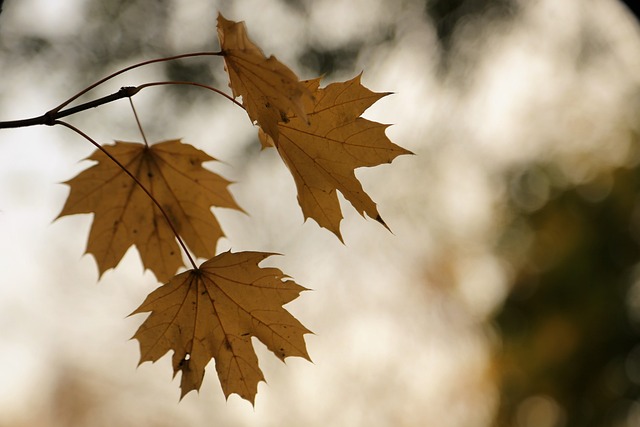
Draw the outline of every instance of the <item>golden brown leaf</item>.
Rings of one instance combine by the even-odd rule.
[[[319,225],[328,229],[341,239],[340,226],[342,215],[336,191],[340,191],[361,215],[366,214],[386,226],[379,214],[376,205],[364,190],[354,173],[354,168],[369,167],[391,162],[397,156],[411,152],[392,143],[385,134],[386,125],[364,119],[359,116],[375,102],[388,94],[372,92],[360,83],[360,75],[348,81],[330,84],[325,88],[319,88],[320,78],[304,82],[314,95],[312,104],[307,107],[307,121],[293,116],[285,123],[278,123],[279,139],[275,141],[263,133],[258,133],[263,147],[275,146],[294,178],[297,187],[299,203],[306,218],[313,218]]]
[[[99,162],[69,181],[71,191],[60,216],[84,213],[95,213],[86,252],[94,255],[101,274],[117,265],[131,245],[135,245],[139,252],[144,266],[153,271],[159,280],[164,281],[172,277],[183,263],[182,255],[174,234],[159,209],[142,189],[110,159],[100,151],[95,151],[88,159]],[[216,243],[223,233],[219,224],[211,211],[211,206],[240,209],[227,189],[229,181],[201,167],[203,162],[215,160],[204,152],[178,140],[169,140],[148,147],[142,144],[129,142],[120,142],[104,148],[125,166],[157,200],[171,219],[173,225],[192,252],[198,257],[209,258],[215,255]]]
[[[242,96],[242,102],[251,120],[255,122],[268,134],[276,140],[278,131],[277,122],[286,121],[290,111],[305,121],[304,99],[310,99],[311,95],[308,89],[299,80],[295,73],[279,61],[273,56],[266,58],[261,49],[249,39],[244,22],[229,21],[219,14],[218,19],[218,34],[225,63],[225,67],[229,75],[231,89],[234,97]]]
[[[290,355],[309,359],[303,335],[310,332],[282,306],[298,297],[305,288],[290,280],[277,268],[259,268],[259,263],[272,254],[256,252],[225,252],[205,262],[197,269],[178,274],[166,284],[153,291],[133,314],[152,312],[133,336],[140,342],[141,362],[150,361],[155,362],[170,350],[174,351],[172,359],[174,375],[181,371],[181,398],[190,391],[200,389],[207,364],[213,358],[225,397],[233,393],[253,403],[259,382],[264,380],[251,340],[252,336],[257,338],[282,360]]]

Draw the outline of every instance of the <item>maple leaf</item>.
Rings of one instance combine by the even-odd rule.
[[[348,81],[330,84],[325,88],[319,88],[320,78],[304,82],[314,95],[312,103],[307,107],[307,120],[292,115],[287,122],[278,124],[279,137],[276,141],[263,132],[258,132],[263,147],[274,146],[291,172],[297,187],[298,197],[305,219],[312,218],[321,226],[331,231],[341,240],[340,225],[342,215],[336,191],[341,193],[361,215],[366,214],[388,228],[378,212],[376,205],[363,189],[354,172],[358,167],[369,167],[391,162],[396,156],[413,153],[392,143],[384,133],[388,125],[367,120],[359,116],[370,106],[389,93],[374,93],[360,83],[361,74]]]
[[[100,274],[117,265],[131,245],[135,245],[145,267],[153,271],[159,280],[164,281],[172,277],[183,263],[182,256],[173,231],[158,208],[138,184],[101,151],[97,150],[87,159],[99,162],[65,183],[72,187],[68,198],[59,217],[75,214],[95,213],[86,251],[95,257]],[[103,147],[113,156],[121,162],[156,199],[170,218],[173,226],[192,252],[198,257],[209,258],[215,255],[216,242],[224,234],[211,210],[211,206],[231,208],[241,210],[227,189],[230,182],[202,167],[203,162],[215,160],[204,152],[178,140],[170,140],[148,146],[138,143],[117,141],[115,145]]]
[[[244,22],[229,21],[219,14],[217,29],[225,64],[225,68],[229,75],[231,89],[234,97],[242,96],[242,102],[251,120],[258,123],[261,128],[274,139],[278,138],[278,130],[277,123],[281,121],[287,121],[289,113],[293,112],[296,116],[306,120],[304,105],[305,99],[311,99],[311,94],[307,87],[301,83],[295,73],[273,56],[266,58],[261,49],[249,39]]]
[[[278,268],[262,268],[257,265],[272,254],[257,252],[225,252],[205,262],[198,268],[178,274],[166,284],[153,291],[132,314],[152,312],[132,337],[139,341],[141,354],[140,363],[147,361],[155,362],[170,350],[174,351],[172,359],[174,376],[181,371],[181,398],[190,391],[200,389],[207,365],[213,357],[223,391],[227,399],[232,392],[253,403],[259,381],[265,381],[250,339],[253,335],[282,360],[286,357],[297,356],[309,359],[303,335],[311,332],[281,306],[298,297],[305,288],[290,280]]]

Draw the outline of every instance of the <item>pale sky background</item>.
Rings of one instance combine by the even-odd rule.
[[[371,39],[384,25],[397,24],[396,40],[364,46],[351,69],[331,78],[344,81],[364,70],[363,83],[376,92],[394,92],[366,112],[365,117],[393,125],[386,133],[396,143],[416,153],[387,165],[357,172],[394,234],[373,221],[363,219],[344,202],[343,244],[312,221],[303,222],[289,173],[273,151],[261,151],[245,113],[230,103],[177,112],[162,106],[163,92],[150,90],[134,98],[143,123],[153,123],[150,140],[181,138],[225,162],[212,168],[237,183],[229,188],[249,216],[216,210],[227,235],[218,250],[260,250],[284,254],[269,261],[311,291],[286,307],[313,332],[306,340],[313,363],[290,357],[284,365],[260,344],[255,345],[268,384],[260,384],[255,407],[234,395],[226,402],[211,364],[199,393],[189,393],[179,404],[179,379],[171,380],[170,356],[138,367],[138,342],[129,340],[145,316],[127,317],[158,284],[151,273],[143,273],[135,249],[99,280],[93,257],[83,255],[91,219],[88,214],[54,221],[69,191],[62,183],[89,165],[79,161],[93,150],[87,142],[65,129],[40,127],[0,132],[0,427],[85,425],[90,426],[406,426],[487,427],[498,404],[491,359],[496,337],[485,321],[509,290],[509,267],[493,254],[493,245],[503,223],[502,210],[507,191],[499,177],[508,168],[537,159],[556,159],[570,179],[581,182],[610,167],[637,161],[628,129],[638,127],[629,111],[640,81],[640,39],[636,27],[616,2],[605,0],[522,1],[520,15],[510,24],[500,24],[460,45],[458,55],[474,59],[473,66],[445,82],[436,76],[437,49],[435,32],[416,1],[315,0],[309,17],[277,0],[204,1],[175,0],[171,27],[165,29],[177,54],[198,49],[210,39],[211,50],[218,49],[214,23],[218,9],[229,19],[246,21],[251,39],[306,78],[312,78],[295,60],[306,42],[334,48],[349,40]],[[60,61],[47,68],[4,62],[1,54],[0,121],[40,115],[80,89]],[[18,29],[60,42],[82,28],[84,0],[7,0],[0,21],[0,38],[11,41]],[[100,142],[140,139],[127,102],[122,101],[71,119]],[[586,30],[610,48],[578,69],[574,65],[580,53],[577,40]],[[96,92],[96,97],[126,86],[159,79],[151,66],[125,75]],[[222,62],[214,58],[211,66],[221,74]],[[86,78],[96,80],[117,68]]]

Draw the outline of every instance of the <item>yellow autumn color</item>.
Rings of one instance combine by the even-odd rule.
[[[277,123],[286,119],[290,112],[305,120],[306,114],[304,107],[305,100],[311,98],[310,92],[299,80],[295,73],[273,56],[266,58],[261,49],[249,39],[244,22],[229,21],[219,14],[218,19],[218,34],[231,87],[234,97],[242,96],[242,103],[252,121],[257,123],[263,130],[273,138],[277,140],[278,130]]]
[[[181,273],[150,294],[134,313],[152,312],[133,336],[140,342],[141,362],[150,361],[155,362],[172,349],[174,375],[181,371],[181,397],[193,390],[199,390],[209,361],[213,358],[223,391],[227,398],[232,392],[253,403],[259,382],[265,380],[250,339],[255,336],[282,360],[290,355],[309,359],[303,335],[310,332],[282,306],[298,297],[305,288],[290,280],[277,268],[260,268],[258,264],[272,254],[257,252],[225,252],[203,263],[199,268]]]
[[[305,289],[274,268],[261,268],[257,265],[271,254],[261,252],[215,253],[217,242],[224,234],[210,207],[240,209],[227,189],[229,181],[203,168],[201,163],[215,160],[204,152],[177,139],[150,145],[122,141],[104,148],[113,159],[98,150],[88,158],[98,163],[68,181],[71,191],[60,216],[87,213],[95,214],[86,250],[96,258],[100,274],[116,266],[129,248],[135,244],[145,267],[151,270],[164,285],[153,291],[133,314],[151,312],[134,336],[140,343],[141,361],[156,361],[172,350],[174,375],[181,372],[181,395],[200,389],[207,365],[213,358],[225,397],[235,393],[253,403],[259,382],[265,380],[250,339],[256,337],[281,359],[292,355],[309,359],[303,335],[310,332],[283,307]],[[361,84],[361,76],[320,88],[320,78],[301,82],[291,70],[272,57],[267,58],[248,37],[244,23],[229,21],[218,15],[218,34],[233,96],[239,97],[251,120],[259,125],[259,135],[263,146],[274,146],[294,177],[303,214],[342,239],[340,228],[342,214],[337,195],[341,193],[361,215],[367,215],[387,227],[373,202],[355,175],[355,169],[389,163],[396,157],[410,152],[392,143],[385,134],[386,125],[361,118],[365,110],[388,93],[373,92]],[[195,256],[208,259],[198,268],[188,252],[193,269],[176,275],[177,270],[184,265],[180,244]]]
[[[298,193],[298,200],[305,218],[312,218],[321,226],[331,231],[342,240],[340,229],[342,214],[337,195],[337,190],[348,200],[361,215],[366,214],[387,227],[378,212],[376,205],[365,191],[353,171],[360,167],[369,167],[391,162],[396,156],[413,153],[392,143],[385,134],[386,125],[368,120],[360,117],[363,112],[387,93],[374,93],[361,84],[361,75],[348,81],[330,84],[325,88],[319,88],[320,78],[304,82],[314,95],[313,101],[307,108],[307,120],[292,116],[286,122],[278,124],[280,138],[276,142],[263,132],[259,134],[263,147],[275,146],[294,178]]]
[[[167,221],[152,200],[135,181],[101,151],[96,150],[88,159],[99,162],[66,183],[72,188],[60,216],[93,212],[94,216],[86,251],[94,256],[101,274],[117,265],[131,245],[135,245],[141,257],[144,267],[150,269],[160,281],[169,280],[183,264],[182,254],[172,230]],[[169,140],[149,146],[132,142],[118,142],[114,145],[104,147],[110,154],[120,161],[156,199],[170,218],[173,226],[193,253],[198,257],[209,258],[214,257],[217,240],[223,236],[223,231],[211,210],[211,206],[240,209],[227,189],[230,182],[201,166],[203,162],[215,160],[204,152],[178,140]]]

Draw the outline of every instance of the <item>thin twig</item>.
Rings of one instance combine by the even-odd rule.
[[[136,184],[143,190],[161,212],[179,243],[194,269],[198,269],[184,242],[177,231],[166,212],[157,200],[125,166],[98,143],[78,128],[66,122],[59,120],[55,120],[54,124],[58,124],[66,127],[70,129],[83,137],[109,158],[129,176],[133,179]]]

